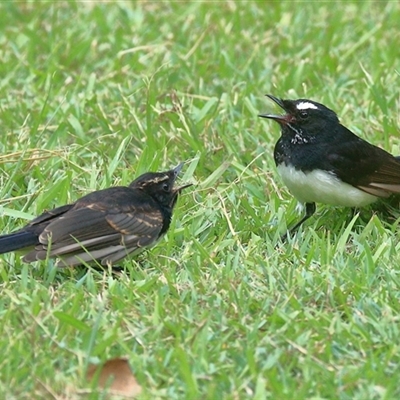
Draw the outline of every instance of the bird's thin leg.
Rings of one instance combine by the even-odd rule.
[[[306,211],[304,217],[283,235],[282,234],[281,239],[282,241],[286,241],[288,236],[288,234],[290,234],[297,230],[299,227],[301,225],[314,214],[316,210],[316,206],[315,203],[306,203]]]

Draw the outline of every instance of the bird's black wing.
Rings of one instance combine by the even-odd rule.
[[[32,220],[30,222],[24,229],[29,229],[35,227],[40,227],[44,228],[45,225],[51,222],[51,221],[65,213],[74,207],[75,204],[66,204],[68,205],[61,206],[45,212],[40,215]]]
[[[47,225],[39,238],[40,244],[23,259],[28,262],[49,257],[59,256],[63,265],[76,265],[96,260],[100,261],[103,265],[120,260],[128,254],[153,243],[159,237],[163,224],[163,216],[158,206],[148,199],[141,198],[141,193],[132,193],[132,189],[119,187],[93,193],[77,201],[73,208]]]
[[[333,152],[331,147],[327,146],[326,153],[326,160],[329,169],[337,175],[339,179],[370,194],[380,197],[387,197],[391,194],[396,193],[400,193],[400,161],[384,150],[368,143],[361,139],[357,138],[357,140],[347,141],[335,144]]]

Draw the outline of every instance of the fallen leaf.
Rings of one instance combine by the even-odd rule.
[[[141,391],[141,387],[137,382],[133,374],[126,358],[116,358],[107,361],[102,365],[93,365],[89,366],[86,377],[89,384],[93,379],[97,379],[96,381],[100,389],[108,388],[109,393],[115,395],[128,396],[132,397],[138,395]]]

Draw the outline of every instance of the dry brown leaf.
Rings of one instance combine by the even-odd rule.
[[[93,365],[89,366],[86,377],[89,384],[93,379],[98,377],[98,387],[101,389],[108,388],[110,394],[125,396],[130,396],[130,397],[138,395],[141,391],[141,387],[137,382],[132,372],[127,359],[125,358],[115,358],[107,361],[102,365]]]

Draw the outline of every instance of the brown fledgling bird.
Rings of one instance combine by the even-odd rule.
[[[43,213],[21,229],[11,234],[0,236],[0,254],[18,250],[22,250],[28,252],[22,259],[28,262],[50,258],[59,258],[58,266],[74,266],[88,263],[97,262],[104,266],[114,264],[128,255],[155,244],[169,229],[174,207],[180,192],[191,184],[174,187],[175,180],[183,167],[182,163],[175,168],[161,173],[148,172],[138,177],[128,186],[119,186],[93,192],[81,198],[72,204],[65,205]]]

